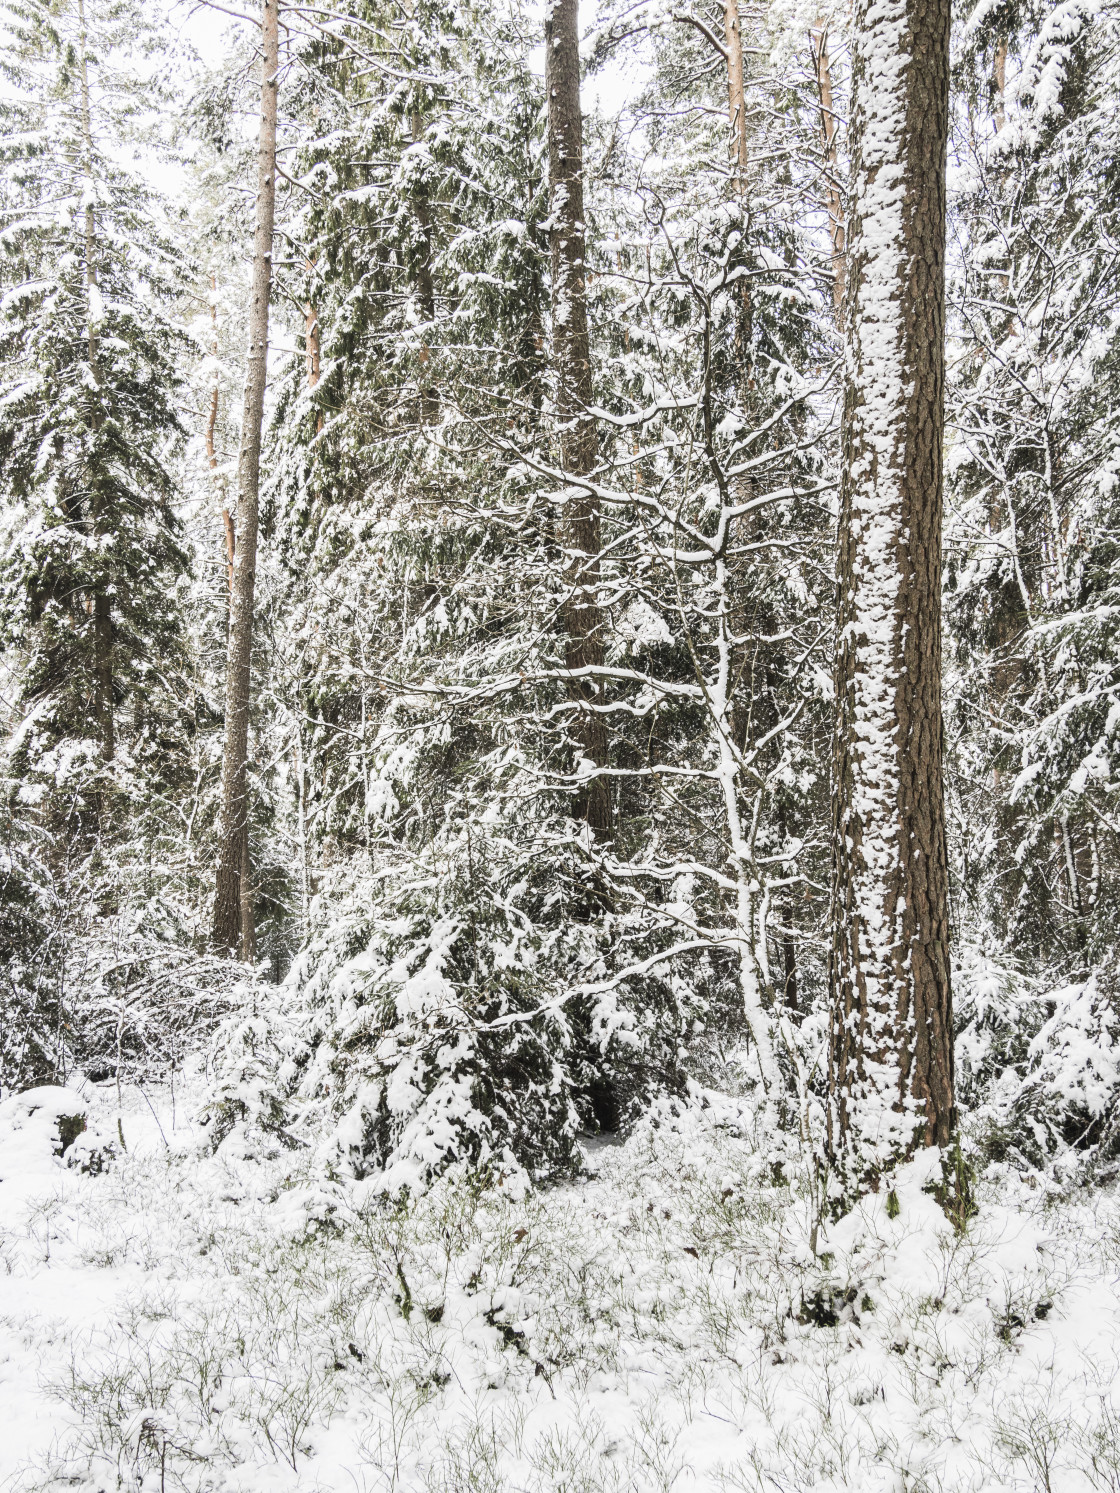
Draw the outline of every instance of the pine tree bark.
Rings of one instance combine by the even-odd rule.
[[[734,179],[738,192],[745,190],[745,175],[747,163],[747,126],[744,65],[739,0],[724,0],[724,37],[728,75],[729,119],[731,127],[730,153]]]
[[[274,226],[278,72],[278,0],[262,0],[262,77],[254,255],[244,407],[238,471],[237,538],[228,641],[221,819],[212,938],[217,951],[252,957],[251,900],[242,896],[243,867],[248,868],[247,831],[248,818],[247,757],[261,443],[267,368],[272,247]],[[249,923],[242,910],[248,902]]]
[[[305,357],[308,387],[311,391],[316,387],[320,379],[321,359],[320,340],[318,314],[313,303],[309,301],[304,305],[305,325]]]
[[[553,313],[552,345],[562,470],[576,478],[588,476],[596,466],[598,455],[597,429],[591,416],[592,384],[587,310],[580,67],[578,47],[578,0],[551,0],[545,25],[548,117]],[[600,511],[593,495],[572,491],[565,506],[566,580],[571,592],[564,610],[567,668],[574,671],[603,665],[602,620],[597,600],[600,542]],[[584,757],[599,768],[607,764],[608,746],[604,718],[592,708],[600,699],[600,685],[582,677],[569,683],[569,697],[581,707],[576,730]],[[597,836],[610,831],[610,797],[606,778],[592,778],[573,806],[575,817],[584,819]]]
[[[922,1145],[947,1147],[956,1131],[942,753],[940,609],[945,290],[944,286],[950,0],[856,0],[852,123],[853,185],[848,253],[848,374],[844,414],[838,573],[831,986],[832,1010],[829,1147],[849,1188],[869,1186]]]

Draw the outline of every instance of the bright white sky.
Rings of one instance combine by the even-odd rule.
[[[230,28],[241,24],[225,13],[209,9],[202,0],[169,0],[169,24],[175,33],[191,44],[208,67],[219,65],[228,50],[226,39]],[[632,69],[610,67],[588,79],[584,91],[584,108],[589,110],[597,106],[605,113],[612,114],[621,110],[639,85],[639,80]],[[539,77],[543,77],[545,60],[543,41],[527,58],[531,70]],[[257,8],[252,0],[229,0],[228,10],[254,14]],[[543,5],[535,3],[526,7],[530,15],[538,11],[540,28],[543,34]],[[589,21],[594,13],[591,7],[586,6]]]

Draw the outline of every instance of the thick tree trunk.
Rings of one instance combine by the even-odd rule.
[[[245,397],[238,472],[237,547],[235,556],[227,660],[226,709],[219,853],[213,923],[213,943],[220,952],[251,949],[252,935],[246,938],[243,915],[242,871],[247,862],[246,830],[248,819],[247,775],[246,770],[262,425],[266,383],[271,263],[274,220],[278,69],[278,0],[262,0],[262,79],[255,242]]]
[[[553,285],[553,353],[563,470],[576,478],[592,473],[598,458],[597,427],[588,412],[593,397],[586,298],[585,236],[578,30],[578,0],[553,0],[546,23],[546,85],[548,100],[551,244]],[[600,519],[598,504],[592,496],[574,493],[567,500],[565,545],[570,557],[566,573],[571,592],[564,618],[567,636],[566,667],[575,670],[602,665],[604,655],[596,590],[599,577]],[[586,679],[572,681],[569,694],[583,706],[577,729],[584,756],[597,767],[607,764],[607,735],[603,717],[589,708],[599,699],[600,686]],[[596,777],[578,799],[574,811],[600,836],[610,829],[610,800],[606,779]]]
[[[945,286],[945,170],[948,120],[949,0],[856,0],[852,139],[854,170],[848,269],[849,369],[845,403],[839,541],[839,604],[836,685],[838,716],[835,757],[830,1148],[850,1186],[869,1185],[921,1145],[948,1146],[955,1128],[946,848],[942,782],[940,623]]]

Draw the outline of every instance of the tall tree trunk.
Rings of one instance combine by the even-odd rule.
[[[95,591],[92,601],[96,709],[101,735],[102,758],[108,763],[115,755],[113,640],[112,606],[109,594],[100,588]],[[95,389],[99,389],[101,382],[98,364],[97,315],[96,221],[91,190],[87,191],[84,224],[85,277],[87,293],[87,330],[90,373]],[[93,149],[86,18],[84,0],[78,0],[79,38],[79,109],[82,140],[82,162],[88,183],[93,184]],[[93,485],[95,494],[91,516],[94,531],[98,536],[107,532],[95,475]],[[91,418],[92,429],[96,432],[101,428],[101,412],[95,403]]]
[[[728,76],[729,114],[731,129],[730,153],[734,180],[738,191],[744,191],[747,160],[747,128],[744,68],[739,0],[724,0],[724,31]]]
[[[1006,78],[1007,40],[1001,36],[996,45],[993,66],[994,118],[997,132],[1001,131],[1006,123]]]
[[[742,215],[741,227],[745,234],[749,228],[749,207],[746,201],[747,179],[747,125],[744,60],[739,0],[724,0],[724,52],[727,68],[730,135],[729,144],[732,189],[738,198]],[[750,277],[743,277],[738,284],[735,317],[735,358],[738,375],[739,392],[744,414],[749,424],[755,413],[754,383],[752,366],[753,322],[752,285]],[[737,495],[740,502],[749,502],[756,495],[752,473],[743,473],[737,481]]]
[[[256,940],[249,833],[247,816],[241,829],[239,872],[240,926],[240,958],[246,962],[256,962]]]
[[[854,176],[848,270],[849,362],[844,417],[839,541],[831,984],[832,1004],[830,1149],[850,1187],[871,1185],[920,1145],[948,1146],[955,1128],[946,848],[942,783],[941,618],[940,614],[945,287],[945,173],[948,118],[949,0],[856,0],[852,125]]]
[[[246,815],[241,830],[240,866],[241,946],[242,958],[248,960],[255,958],[255,931],[251,895],[249,861],[248,819]],[[212,483],[217,484],[216,426],[219,408],[219,395],[217,362],[219,349],[216,308],[216,274],[212,274],[211,318],[212,322],[212,355],[215,361],[214,384],[207,416],[205,442]],[[232,610],[236,548],[234,523],[227,506],[223,503],[221,510],[226,551],[228,590]]]
[[[214,379],[205,432],[205,444],[212,483],[217,491],[218,482],[217,473],[218,463],[215,438],[219,407],[218,358],[219,350],[216,307],[216,274],[212,274],[211,320],[212,324],[212,355],[215,363]],[[230,593],[233,589],[233,570],[235,555],[235,534],[233,522],[227,506],[223,502],[221,509],[227,556],[227,574]]]
[[[577,0],[552,0],[546,23],[546,81],[548,112],[551,240],[553,292],[553,354],[563,471],[577,478],[591,474],[598,458],[597,430],[590,414],[592,387],[586,296],[585,231]],[[570,556],[566,578],[571,589],[565,611],[566,667],[575,671],[602,665],[604,656],[597,591],[599,577],[600,513],[595,497],[574,492],[567,499],[565,543]],[[603,717],[590,708],[600,699],[600,685],[586,678],[572,681],[568,693],[582,707],[576,730],[585,758],[600,768],[607,763],[607,734]],[[610,830],[610,798],[606,778],[593,778],[577,800],[574,811],[599,836]]]
[[[824,202],[829,218],[829,232],[832,255],[834,305],[839,314],[844,295],[846,230],[844,206],[837,174],[838,164],[838,120],[834,110],[831,60],[828,48],[828,35],[826,27],[822,21],[810,36],[818,89],[821,142],[825,183]]]
[[[435,286],[432,267],[433,239],[430,203],[426,189],[420,188],[413,198],[413,207],[420,232],[420,252],[416,267],[416,291],[420,314],[426,327],[434,327],[436,312]],[[432,425],[439,417],[439,403],[430,365],[431,353],[427,333],[419,351],[422,370],[420,377],[420,410],[423,423]],[[420,113],[414,112],[410,119],[412,139],[418,145],[423,138],[423,121]]]
[[[251,949],[252,937],[246,938],[242,891],[243,866],[247,866],[248,795],[246,770],[262,425],[266,383],[272,246],[274,224],[278,70],[278,0],[262,0],[262,77],[254,256],[245,395],[238,473],[237,542],[228,643],[225,723],[219,853],[213,923],[213,943],[220,952]]]
[[[100,593],[94,597],[94,636],[98,707],[102,737],[102,754],[105,761],[111,762],[115,754],[115,727],[113,697],[113,629],[111,603],[107,595]]]
[[[317,385],[320,378],[321,358],[318,314],[313,303],[309,301],[304,305],[305,325],[305,356],[308,386],[312,391]]]

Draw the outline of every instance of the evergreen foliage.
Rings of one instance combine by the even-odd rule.
[[[276,241],[249,756],[251,880],[260,966],[238,972],[203,955],[214,857],[237,417],[258,78],[250,30],[171,95],[162,48],[129,6],[11,0],[5,9],[0,323],[6,760],[2,915],[3,1085],[180,1059],[232,1007],[211,1055],[216,1140],[312,1148],[327,1172],[415,1190],[460,1161],[488,1176],[556,1177],[579,1165],[579,1136],[629,1127],[654,1099],[697,1082],[758,1092],[772,1164],[816,1175],[827,1092],[828,914],[840,336],[836,288],[848,81],[846,21],[788,6],[741,9],[743,110],[731,121],[724,7],[610,5],[595,17],[584,51],[587,273],[597,465],[585,478],[564,473],[554,367],[547,133],[536,19],[515,6],[379,0],[286,12],[281,68]],[[1117,482],[1116,19],[1108,7],[980,6],[956,33],[951,184],[946,707],[961,1102],[970,1144],[1036,1168],[1076,1155],[1105,1166],[1116,1143],[1115,1011]],[[576,689],[566,664],[573,503],[597,505],[602,544],[591,585],[603,654]],[[596,775],[609,784],[610,834],[591,835],[578,808]],[[150,184],[175,137],[180,218]],[[587,712],[601,716],[606,761],[585,754]]]

